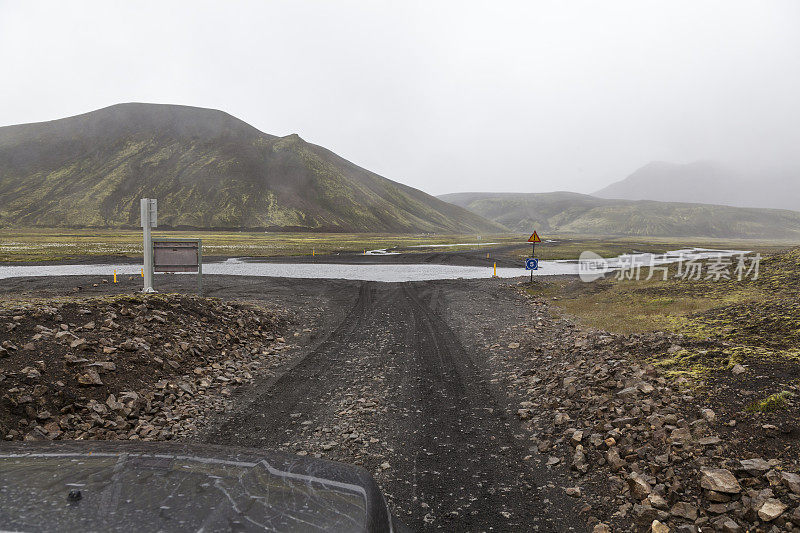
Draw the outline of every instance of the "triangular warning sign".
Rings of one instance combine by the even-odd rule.
[[[535,230],[534,232],[528,240],[528,242],[534,243],[538,243],[542,241]]]

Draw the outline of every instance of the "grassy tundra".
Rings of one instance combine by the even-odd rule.
[[[493,253],[494,257],[520,262],[530,254],[530,245],[525,243],[529,235],[513,234],[488,235],[462,234],[385,234],[293,232],[289,233],[223,231],[156,231],[152,236],[178,238],[184,237],[202,238],[205,256],[229,257],[263,257],[296,255],[342,253],[385,248],[414,252],[430,251],[434,248],[419,247],[427,244],[494,243],[519,246]],[[140,257],[142,253],[142,234],[139,230],[101,229],[24,228],[20,229],[4,229],[0,237],[0,262],[29,261],[55,261],[96,256]],[[612,257],[634,251],[660,253],[688,246],[753,250],[765,253],[787,247],[788,242],[772,241],[701,239],[689,241],[685,239],[623,237],[607,239],[577,235],[543,235],[544,243],[537,245],[536,256],[544,260],[575,259],[585,250],[591,250],[605,257]],[[444,247],[436,246],[436,251],[443,252],[467,249],[463,246]]]
[[[584,283],[573,278],[536,282],[527,289],[533,294],[545,297],[564,313],[586,326],[621,334],[648,335],[663,332],[679,334],[686,342],[647,354],[647,360],[676,377],[683,376],[712,396],[719,393],[713,386],[724,378],[727,386],[737,390],[736,400],[744,410],[759,412],[781,410],[789,403],[800,383],[800,302],[796,299],[800,286],[800,247],[766,254],[760,262],[757,279],[751,274],[740,281],[731,268],[730,279],[706,279],[706,268],[701,279],[683,279],[677,276],[677,266],[671,266],[666,281],[660,271],[648,281],[649,269],[642,269],[642,279],[620,280],[614,273],[591,283]],[[756,369],[762,379],[738,379],[739,371],[731,372],[736,366]]]
[[[324,233],[299,232],[281,233],[218,231],[153,231],[153,237],[186,238],[201,238],[203,242],[203,254],[208,256],[243,257],[263,257],[292,255],[325,254],[387,248],[400,248],[427,244],[474,243],[479,236],[473,235],[376,234]],[[142,232],[137,230],[97,229],[36,229],[5,229],[0,238],[0,261],[56,261],[91,256],[142,257]],[[483,242],[513,243],[523,240],[520,236],[510,235],[490,236],[480,236]]]

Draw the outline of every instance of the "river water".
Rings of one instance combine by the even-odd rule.
[[[387,282],[419,281],[445,279],[471,279],[492,277],[494,269],[490,266],[461,266],[426,264],[381,264],[272,263],[256,260],[229,259],[225,261],[204,263],[202,273],[241,276],[268,276],[273,277],[342,279]],[[0,278],[38,276],[52,276],[85,275],[107,277],[112,276],[115,269],[118,275],[140,274],[141,266],[104,264],[88,265],[48,265],[27,266],[0,266]],[[672,251],[665,254],[629,254],[605,260],[607,264],[604,271],[609,272],[632,264],[644,266],[661,265],[682,260],[693,260],[739,255],[747,252],[732,250],[714,250],[694,248]],[[579,273],[579,260],[561,260],[557,261],[541,261],[535,275],[575,275]],[[520,268],[497,268],[497,276],[505,279],[530,275],[521,265]]]

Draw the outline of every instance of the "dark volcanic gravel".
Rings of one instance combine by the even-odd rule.
[[[665,334],[627,336],[583,329],[554,313],[545,299],[530,297],[506,280],[459,280],[397,284],[208,276],[208,295],[255,302],[289,310],[294,320],[286,328],[280,364],[233,387],[217,415],[179,435],[186,440],[271,448],[359,464],[374,474],[396,514],[415,530],[478,531],[709,531],[800,531],[800,481],[797,456],[779,450],[794,450],[796,439],[792,418],[757,418],[746,436],[733,430],[725,407],[713,405],[684,378],[669,377],[646,362],[647,354],[681,349],[685,339]],[[71,294],[89,295],[131,291],[132,287],[74,279],[0,280],[0,291],[17,295],[53,297]],[[231,324],[235,336],[242,336],[236,360],[250,361],[252,341]],[[205,396],[175,390],[170,401],[194,409],[191,399]],[[150,348],[137,346],[137,357],[150,357],[156,344],[144,330],[139,336]],[[178,289],[191,290],[193,280],[175,280]],[[81,324],[74,318],[68,328],[78,334]],[[29,379],[19,368],[14,370],[16,381]],[[163,394],[154,401],[169,403]]]

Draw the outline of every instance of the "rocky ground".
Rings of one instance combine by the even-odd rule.
[[[776,277],[765,276],[765,291],[781,299],[744,309],[759,335],[746,334],[748,323],[736,323],[733,304],[702,312],[694,320],[713,335],[697,336],[663,332],[624,334],[589,328],[564,315],[537,287],[498,280],[459,280],[391,285],[336,281],[208,277],[207,292],[224,300],[177,296],[140,297],[131,288],[81,282],[80,296],[66,297],[75,283],[35,278],[6,282],[10,289],[0,313],[0,425],[5,438],[175,439],[270,447],[362,465],[375,476],[397,514],[415,530],[488,531],[800,531],[799,360],[795,358],[796,312],[792,311],[791,276]],[[192,281],[177,280],[179,290],[191,290]],[[258,301],[246,305],[229,299]]]
[[[715,376],[704,383],[664,371],[649,362],[654,354],[724,351],[724,342],[702,342],[671,334],[615,335],[603,331],[582,329],[552,309],[547,299],[530,296],[522,290],[531,308],[531,320],[507,329],[497,342],[488,346],[490,365],[497,369],[496,377],[517,401],[516,416],[524,423],[536,450],[548,466],[567,465],[573,480],[563,491],[581,502],[589,524],[597,532],[614,530],[691,531],[800,531],[800,447],[798,443],[798,405],[791,394],[800,393],[798,382],[785,386],[786,409],[765,412],[741,410],[741,401],[732,407],[723,401],[730,396],[731,380],[768,379],[757,365],[732,365],[727,376]]]
[[[232,388],[272,372],[285,362],[288,343],[281,335],[288,325],[287,314],[281,310],[190,296],[166,295],[120,295],[116,296],[31,301],[5,300],[0,310],[0,433],[6,440],[85,439],[167,440],[192,435],[215,414],[229,407]]]

